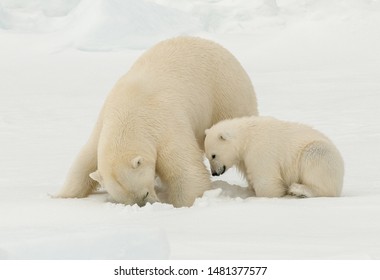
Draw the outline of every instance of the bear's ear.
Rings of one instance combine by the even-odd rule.
[[[223,141],[230,140],[232,137],[233,136],[229,133],[227,132],[223,132],[219,134],[219,139]]]
[[[132,167],[135,169],[139,167],[142,163],[143,162],[143,158],[140,156],[139,156],[135,157],[135,158],[131,160]]]
[[[206,129],[205,131],[205,135],[207,135],[209,131],[209,129]]]
[[[98,170],[89,174],[89,177],[95,181],[97,181],[100,185],[102,181],[102,177],[99,171]]]

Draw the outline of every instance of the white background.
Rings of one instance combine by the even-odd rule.
[[[102,0],[90,1],[0,0],[0,258],[5,259],[287,259],[325,259],[380,259],[380,69],[380,2],[374,0],[340,1],[259,0],[255,1],[210,0],[206,1],[135,1]],[[82,199],[52,199],[49,194],[57,193],[75,156],[88,137],[107,94],[119,77],[124,74],[143,51],[162,39],[183,34],[205,37],[217,41],[228,49],[239,59],[251,78],[257,94],[260,114],[309,124],[327,134],[341,151],[345,161],[346,172],[342,198],[274,199],[249,197],[245,181],[232,170],[214,182],[213,189],[196,201],[193,207],[176,209],[170,205],[157,203],[142,208],[111,203],[104,192]]]

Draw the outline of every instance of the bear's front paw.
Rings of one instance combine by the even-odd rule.
[[[309,187],[301,184],[293,183],[289,188],[288,193],[289,195],[294,196],[300,198],[304,198],[313,197],[313,195]]]

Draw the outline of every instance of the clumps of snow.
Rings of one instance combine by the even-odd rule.
[[[196,199],[193,206],[194,207],[200,208],[207,207],[211,204],[217,203],[216,197],[217,198],[218,198],[222,191],[221,189],[213,189],[215,190],[210,190],[205,192],[201,198]]]
[[[227,181],[218,180],[214,181],[212,187],[215,189],[221,189],[220,196],[224,198],[239,199],[246,199],[246,198],[255,196],[254,192],[251,188],[247,187],[243,187],[239,185],[233,184],[228,183]]]
[[[255,195],[254,191],[250,188],[246,187],[242,187],[238,185],[233,185],[225,181],[217,180],[212,183],[212,189],[205,192],[201,198],[196,199],[195,203],[194,203],[193,207],[199,207],[201,208],[222,203],[226,203],[226,201],[235,202],[240,202],[250,197],[254,197]]]
[[[142,213],[151,212],[166,211],[174,209],[174,206],[170,204],[162,202],[150,204],[152,203],[148,203],[143,207],[141,207],[136,204],[132,205],[127,205],[118,203],[116,204],[112,202],[108,202],[107,205],[107,209],[117,209],[121,211],[123,213],[138,213],[138,212]]]

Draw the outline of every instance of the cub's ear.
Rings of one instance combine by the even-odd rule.
[[[210,129],[206,129],[205,131],[205,135],[207,135],[208,134]]]
[[[231,134],[228,132],[223,132],[219,134],[219,139],[223,141],[229,140],[233,138],[232,134]]]
[[[135,169],[139,167],[143,162],[143,158],[140,156],[139,156],[135,157],[135,158],[131,160],[132,167]]]
[[[89,177],[95,181],[97,181],[100,185],[103,180],[101,175],[99,171],[98,170],[94,172],[93,171],[90,175],[89,173]]]

